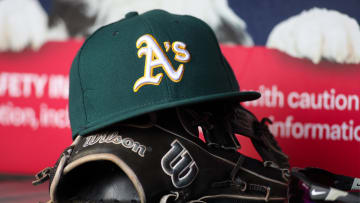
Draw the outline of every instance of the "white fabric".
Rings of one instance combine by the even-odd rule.
[[[291,17],[275,26],[269,35],[266,46],[270,48],[277,49],[294,57],[301,58],[307,58],[316,64],[325,59],[339,63],[350,63],[355,64],[360,63],[360,30],[359,25],[356,20],[348,16],[337,11],[317,8],[314,8],[307,11],[304,11],[298,15]]]

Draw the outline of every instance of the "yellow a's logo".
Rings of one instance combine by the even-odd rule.
[[[180,64],[176,70],[174,68],[167,56],[156,40],[153,36],[149,34],[145,34],[138,39],[136,43],[138,50],[137,54],[140,59],[144,55],[146,56],[145,60],[144,75],[136,81],[133,87],[133,91],[136,92],[144,85],[159,85],[163,77],[163,73],[159,73],[154,76],[153,73],[153,69],[156,68],[161,67],[169,78],[175,82],[180,82],[184,73],[184,65]],[[179,62],[184,63],[190,61],[190,53],[186,50],[186,46],[184,42],[174,41],[171,46],[172,50],[175,54],[174,59]],[[170,42],[166,41],[164,44],[166,52],[170,50]],[[146,46],[141,47],[145,42]]]

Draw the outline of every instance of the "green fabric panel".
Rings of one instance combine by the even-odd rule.
[[[174,15],[160,10],[154,10],[138,16],[134,15],[109,25],[102,27],[87,39],[74,61],[70,74],[70,95],[69,100],[70,116],[73,139],[78,134],[85,134],[114,123],[145,113],[165,108],[213,99],[236,97],[242,97],[239,99],[253,99],[260,96],[256,93],[240,93],[234,74],[222,55],[217,41],[213,32],[210,27],[200,20],[189,16]],[[162,67],[153,68],[153,76],[159,73],[163,74],[161,82],[157,85],[144,85],[136,92],[132,91],[136,81],[143,76],[146,56],[138,57],[137,52],[136,42],[142,35],[151,34],[164,52],[175,70],[182,64],[185,66],[182,79],[177,82],[171,80]],[[163,41],[173,42],[178,41],[185,43],[191,58],[187,63],[174,60],[175,54],[171,49],[166,53]],[[149,46],[143,43],[142,47]]]
[[[70,71],[70,75],[69,100],[69,113],[70,121],[73,133],[73,134],[77,134],[80,130],[81,126],[85,126],[86,124],[86,114],[85,109],[83,103],[83,94],[82,86],[80,82],[79,71],[78,66],[80,51],[79,51],[74,60]]]

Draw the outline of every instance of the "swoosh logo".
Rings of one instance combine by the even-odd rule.
[[[351,190],[360,190],[360,178],[355,178],[353,182],[353,184]]]
[[[314,188],[311,192],[311,195],[314,196],[322,195],[326,193],[325,191],[316,191]]]

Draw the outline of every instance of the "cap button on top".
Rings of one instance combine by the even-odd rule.
[[[130,12],[125,15],[125,18],[129,18],[140,15],[137,13],[139,12],[132,11],[134,12]]]

